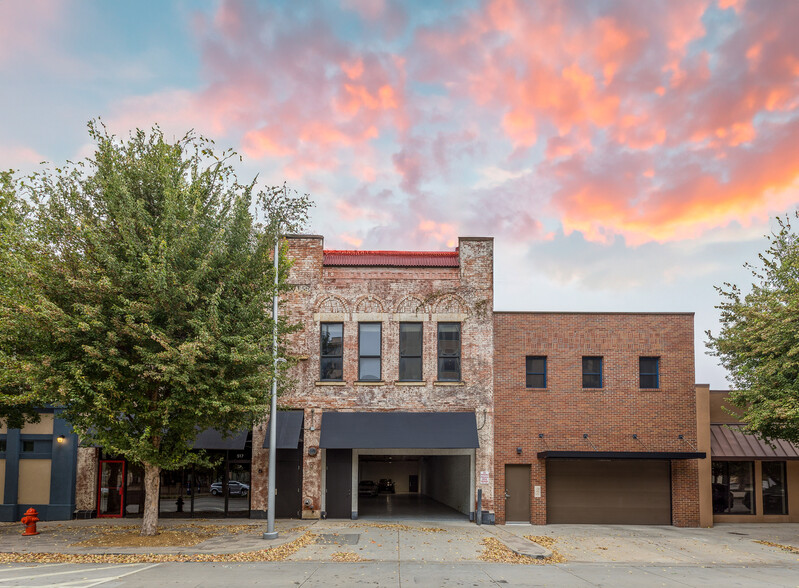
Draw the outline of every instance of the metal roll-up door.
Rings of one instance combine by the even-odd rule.
[[[549,459],[546,466],[547,492],[547,523],[586,524],[640,524],[671,525],[671,495],[670,464],[668,460],[565,460]]]

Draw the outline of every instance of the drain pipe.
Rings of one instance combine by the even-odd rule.
[[[482,489],[477,489],[477,501],[476,522],[477,526],[482,524]]]

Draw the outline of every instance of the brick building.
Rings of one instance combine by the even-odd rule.
[[[277,414],[277,516],[355,518],[368,512],[379,515],[389,501],[393,511],[442,504],[465,517],[475,517],[478,489],[482,495],[483,521],[493,522],[493,238],[461,238],[456,252],[387,252],[325,251],[321,236],[292,236],[287,238],[288,254],[294,263],[288,279],[295,288],[285,296],[282,312],[304,327],[288,341],[288,352],[300,360],[293,369],[294,387],[279,400],[287,410]],[[267,506],[268,426],[258,425],[252,435],[252,516],[264,516]],[[368,494],[378,489],[380,501]],[[370,489],[367,482],[381,485]]]
[[[698,474],[697,427],[694,388],[693,314],[496,312],[494,334],[495,469],[496,495],[506,497],[496,502],[496,522],[528,521],[534,524],[559,523],[641,523],[692,526],[699,525]]]
[[[286,238],[288,254],[294,262],[287,279],[294,287],[283,297],[281,313],[302,327],[286,340],[287,352],[298,360],[290,372],[294,383],[280,399],[277,420],[276,516],[305,518],[421,515],[476,518],[480,495],[482,522],[528,521],[534,523],[640,523],[694,526],[700,523],[699,458],[705,457],[705,420],[697,430],[692,313],[591,313],[493,312],[493,239],[461,238],[455,252],[325,251],[322,236],[299,235]],[[163,473],[160,514],[168,516],[266,516],[268,497],[268,421],[227,439],[205,430],[194,444],[219,457],[217,468]],[[86,513],[138,515],[142,498],[140,472],[97,449],[84,448],[79,456],[77,509]],[[122,496],[121,504],[101,501],[106,476],[109,495]]]

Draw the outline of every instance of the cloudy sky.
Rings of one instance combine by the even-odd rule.
[[[327,248],[445,249],[456,245],[458,234],[496,237],[496,310],[696,311],[697,381],[727,388],[724,372],[704,352],[705,329],[718,330],[714,284],[752,282],[742,263],[756,258],[775,215],[796,209],[799,202],[799,4],[794,0],[576,1],[453,0],[448,2],[371,0],[262,2],[0,0],[0,168],[34,169],[43,160],[56,163],[90,154],[85,123],[98,115],[118,134],[157,123],[172,136],[192,128],[243,154],[239,177],[276,185],[284,180],[317,200],[311,231],[324,235]]]

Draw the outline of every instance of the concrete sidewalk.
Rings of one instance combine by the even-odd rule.
[[[797,565],[799,561],[799,524],[774,524],[718,525],[711,529],[689,529],[663,526],[531,525],[477,526],[467,522],[372,521],[328,520],[311,521],[280,520],[275,524],[280,536],[276,541],[263,540],[266,521],[243,519],[161,519],[158,526],[163,531],[198,535],[196,545],[129,547],[86,545],[87,541],[104,542],[118,534],[136,536],[140,523],[138,519],[92,519],[88,520],[39,523],[40,536],[22,537],[23,524],[0,522],[0,553],[94,554],[219,555],[255,552],[297,542],[284,556],[288,562],[373,562],[452,563],[485,561],[486,539],[493,538],[510,547],[528,548],[531,556],[540,551],[525,536],[544,536],[554,539],[553,547],[570,563],[652,565]]]

